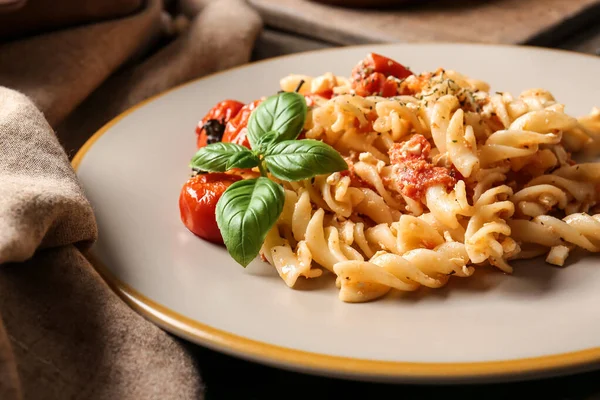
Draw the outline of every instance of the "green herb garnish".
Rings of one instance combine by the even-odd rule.
[[[278,219],[283,209],[285,198],[283,187],[269,178],[269,173],[280,180],[293,181],[309,179],[319,175],[345,170],[349,167],[339,153],[330,146],[320,141],[307,139],[296,140],[304,125],[307,112],[307,106],[304,96],[291,92],[283,92],[268,98],[253,111],[248,122],[248,138],[251,149],[231,143],[214,143],[200,149],[193,157],[189,166],[195,170],[210,172],[223,172],[233,168],[251,168],[258,167],[262,177],[235,182],[229,186],[217,203],[216,212],[216,220],[225,244],[231,256],[240,264],[245,267],[257,256],[268,232]]]

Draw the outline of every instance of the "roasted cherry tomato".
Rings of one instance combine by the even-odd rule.
[[[215,243],[223,244],[223,240],[217,224],[215,212],[217,203],[224,191],[234,182],[241,180],[239,176],[230,174],[220,173],[209,173],[195,176],[189,179],[182,188],[179,199],[179,203],[181,219],[185,226],[193,233],[202,238]]]
[[[410,70],[393,60],[375,53],[369,53],[367,57],[354,67],[352,71],[351,78],[352,87],[356,94],[363,96],[376,95],[387,97],[393,96],[397,94],[398,84],[395,78],[402,79],[414,74]]]
[[[228,142],[238,144],[250,148],[249,142],[247,138],[247,124],[252,111],[263,101],[261,98],[260,100],[256,100],[242,107],[236,116],[230,120],[227,124],[223,135],[222,142]]]
[[[221,141],[226,125],[229,121],[237,115],[244,105],[243,103],[233,100],[226,100],[217,104],[209,111],[196,128],[197,138],[197,147],[200,148],[205,146],[208,144]]]

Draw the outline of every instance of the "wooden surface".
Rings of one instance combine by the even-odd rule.
[[[600,18],[599,16],[596,24],[588,29],[583,30],[567,38],[555,46],[558,48],[579,52],[592,54],[600,56]]]
[[[600,23],[600,0],[495,0],[450,1],[430,0],[425,5],[380,10],[341,8],[304,0],[248,0],[259,10],[268,27],[335,44],[352,44],[382,42],[409,42],[442,41],[517,44],[525,43],[548,44],[578,32],[582,27]]]

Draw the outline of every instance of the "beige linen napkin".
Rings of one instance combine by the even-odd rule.
[[[202,383],[196,365],[181,343],[132,311],[102,281],[81,253],[97,238],[96,226],[92,210],[84,195],[54,130],[75,149],[101,124],[125,108],[168,87],[213,71],[246,62],[262,25],[258,16],[242,0],[221,0],[207,5],[178,38],[156,51],[156,46],[166,42],[163,32],[173,32],[173,27],[164,28],[165,15],[158,0],[149,0],[142,11],[127,17],[63,30],[11,42],[0,46],[0,87],[0,117],[0,399],[202,399]]]
[[[54,127],[68,115],[94,90],[99,86],[114,72],[135,54],[141,52],[157,35],[160,29],[160,20],[161,4],[160,0],[148,0],[146,7],[140,12],[128,17],[56,31],[46,34],[9,42],[0,46],[0,84],[16,89],[29,96],[44,113],[47,120]]]
[[[255,12],[241,0],[218,0],[210,3],[191,23],[189,29],[171,44],[143,61],[107,80],[100,89],[94,93],[69,117],[57,127],[57,133],[66,150],[70,153],[83,144],[82,139],[89,136],[111,118],[146,98],[196,77],[245,63],[250,59],[252,48],[261,27],[261,20]]]
[[[59,0],[30,0],[28,1],[20,1],[13,6],[14,10],[9,13],[2,13],[0,8],[0,38],[8,37],[13,38],[26,34],[38,33],[48,30],[76,24],[82,24],[99,20],[120,17],[132,13],[141,8],[144,0]],[[4,2],[0,0],[0,5]]]

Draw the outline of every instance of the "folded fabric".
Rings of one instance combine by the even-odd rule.
[[[129,17],[81,26],[66,30],[61,30],[20,40],[12,41],[0,46],[0,85],[8,86],[28,95],[44,113],[50,123],[53,127],[61,121],[94,90],[131,57],[143,50],[149,40],[156,36],[160,29],[160,18],[161,4],[160,0],[148,0],[145,9]]]
[[[92,209],[83,194],[72,169],[51,128],[33,104],[23,95],[5,88],[0,88],[0,235],[0,299],[0,311],[6,330],[0,337],[0,349],[12,348],[12,356],[0,355],[14,366],[4,365],[6,376],[0,376],[0,386],[9,383],[8,391],[22,390],[23,398],[39,399],[88,398],[108,399],[127,398],[197,398],[201,393],[200,378],[191,359],[174,339],[136,314],[117,298],[97,275],[81,253],[96,237],[96,227]],[[2,399],[16,398],[4,393]],[[28,260],[25,264],[11,262]]]
[[[219,0],[208,5],[190,24],[188,30],[168,46],[163,48],[150,57],[126,70],[110,78],[61,124],[57,125],[57,133],[61,142],[70,155],[83,144],[84,140],[114,116],[147,98],[162,91],[197,77],[245,63],[250,59],[253,46],[261,27],[261,21],[257,14],[241,0]]]
[[[208,4],[178,38],[171,41],[160,36],[166,19],[159,0],[149,0],[144,9],[132,16],[10,42],[0,47],[0,86],[0,111],[0,399],[197,399],[203,397],[201,378],[196,365],[183,344],[131,310],[103,282],[83,255],[97,237],[93,211],[86,199],[59,139],[69,142],[73,151],[104,122],[131,105],[172,86],[204,74],[248,61],[253,44],[261,28],[261,22],[256,13],[241,0],[222,0]]]
[[[77,24],[82,24],[110,18],[121,17],[136,11],[142,6],[144,0],[105,0],[101,1],[91,0],[30,0],[13,12],[0,15],[0,38],[15,38],[22,35],[42,32],[51,29],[62,28]]]

